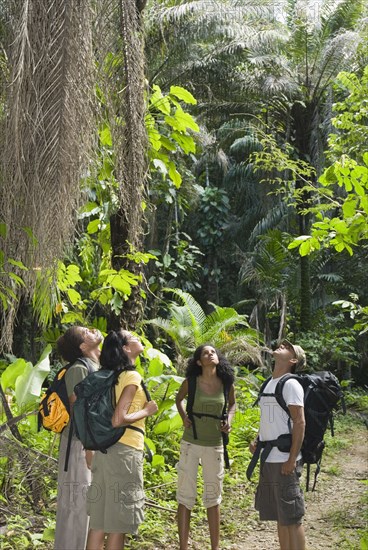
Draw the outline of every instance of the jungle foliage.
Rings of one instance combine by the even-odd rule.
[[[47,545],[53,537],[56,439],[36,430],[34,413],[41,393],[59,365],[54,344],[61,333],[74,323],[97,327],[104,333],[121,324],[142,335],[146,348],[139,368],[147,379],[151,393],[160,404],[159,413],[148,422],[148,442],[154,454],[153,462],[145,465],[149,507],[163,507],[172,518],[181,423],[173,403],[186,361],[197,345],[210,341],[223,350],[236,368],[239,407],[229,448],[237,468],[247,457],[247,446],[258,420],[256,410],[249,407],[270,360],[266,351],[286,336],[304,346],[310,370],[327,369],[336,372],[363,405],[368,377],[368,291],[366,282],[368,198],[367,103],[368,66],[367,7],[361,0],[320,0],[312,9],[302,0],[249,2],[236,0],[99,0],[78,2],[35,0],[0,3],[0,140],[0,291],[1,453],[0,508],[10,531],[21,532],[18,547]],[[155,525],[151,537],[160,539],[162,524]]]

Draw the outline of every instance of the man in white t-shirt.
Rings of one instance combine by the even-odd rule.
[[[280,550],[305,550],[305,538],[302,520],[304,513],[304,499],[299,480],[302,468],[300,451],[304,436],[305,425],[304,410],[304,392],[302,387],[296,380],[290,379],[285,382],[283,390],[283,396],[289,411],[290,417],[277,402],[273,394],[277,384],[281,377],[289,373],[293,373],[304,368],[306,361],[305,351],[300,347],[284,340],[273,353],[274,363],[272,378],[263,390],[259,401],[261,412],[260,426],[258,438],[250,444],[250,450],[254,454],[258,442],[275,441],[280,435],[291,433],[291,447],[289,451],[283,452],[276,446],[272,447],[267,457],[262,459],[262,454],[266,449],[261,450],[261,458],[260,477],[255,500],[255,507],[259,512],[261,521],[277,521]]]

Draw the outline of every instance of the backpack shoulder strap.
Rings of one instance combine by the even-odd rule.
[[[71,413],[70,417],[69,430],[67,446],[66,453],[64,468],[65,473],[68,469],[68,468],[70,453],[72,437],[75,430],[74,425],[73,419],[73,415]],[[78,358],[76,362],[78,361],[84,365],[87,369],[89,374],[95,371],[91,368],[87,359],[83,356],[82,356]],[[75,362],[73,363],[68,363],[65,367],[67,371]]]
[[[279,381],[276,386],[275,391],[275,397],[277,401],[277,402],[284,411],[290,416],[289,410],[286,404],[285,400],[283,396],[283,389],[286,382],[291,379],[297,379],[294,375],[290,373],[283,376]]]
[[[87,358],[83,356],[82,356],[78,358],[77,361],[83,364],[87,369],[89,374],[95,371],[92,369],[89,363]],[[72,363],[68,365],[68,369],[72,364],[74,363]]]
[[[191,376],[187,378],[188,384],[187,402],[186,409],[187,414],[192,423],[192,426],[194,439],[197,439],[197,433],[195,424],[195,420],[193,414],[193,406],[195,397],[197,377],[195,376]]]
[[[266,386],[271,379],[273,377],[269,376],[262,384],[259,391],[258,396],[254,403],[253,402],[253,407],[258,405],[258,404]]]
[[[187,400],[186,411],[189,418],[192,416],[194,400],[195,396],[196,389],[196,385],[197,377],[195,376],[191,376],[187,378],[188,384],[188,389]]]
[[[228,383],[227,384],[223,383],[224,403],[222,414],[222,420],[227,421],[228,406],[229,400],[230,389],[232,384]],[[227,446],[229,442],[229,434],[221,431],[222,441],[223,441],[224,455],[225,468],[230,469],[230,462],[228,453]]]
[[[143,379],[141,381],[141,386],[145,394],[147,402],[151,401],[151,396],[147,387]]]
[[[224,403],[222,414],[222,416],[224,419],[227,414],[228,405],[229,397],[229,393],[230,389],[227,384],[226,386],[223,382],[223,385]]]

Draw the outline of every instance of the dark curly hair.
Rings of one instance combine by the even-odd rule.
[[[211,344],[207,343],[201,345],[197,347],[192,357],[188,360],[187,367],[185,373],[186,378],[193,376],[198,376],[202,374],[202,367],[196,363],[201,359],[202,352],[205,347],[209,346],[214,348],[218,356],[219,362],[216,366],[216,372],[217,376],[221,379],[222,383],[227,386],[231,386],[234,382],[235,378],[234,370],[230,364],[225,356],[216,348]]]
[[[122,329],[118,331],[110,331],[104,340],[101,351],[100,360],[101,370],[111,370],[116,371],[116,382],[121,372],[126,371],[135,370],[135,365],[131,363],[130,359],[122,347],[128,343],[129,333]]]
[[[70,363],[74,363],[81,357],[83,357],[83,353],[80,348],[80,346],[84,341],[84,336],[81,330],[84,327],[78,326],[73,326],[66,330],[64,334],[58,338],[57,343],[57,347],[58,351],[63,358]]]

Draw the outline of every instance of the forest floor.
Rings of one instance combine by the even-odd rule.
[[[327,460],[322,463],[322,471],[319,476],[316,491],[305,493],[306,511],[304,523],[308,550],[324,550],[328,549],[349,548],[359,549],[363,530],[367,528],[367,492],[368,466],[368,452],[367,431],[357,431],[354,444],[346,448],[342,448]],[[272,550],[278,548],[275,522],[258,522],[257,515],[250,508],[246,528],[238,533],[237,542],[225,547],[236,550]]]
[[[322,465],[315,492],[305,492],[306,512],[304,523],[308,550],[368,550],[368,440],[367,419],[351,412],[345,416],[337,416],[335,423],[335,437],[326,434],[326,447],[322,461]],[[257,482],[247,482],[245,474],[247,464],[245,456],[235,458],[232,469],[225,475],[223,501],[221,508],[221,550],[278,550],[278,546],[275,523],[271,522],[260,522],[254,507],[254,494]],[[178,550],[176,519],[175,482],[166,499],[155,502],[161,506],[146,506],[146,518],[137,537],[127,540],[126,550]],[[0,528],[0,548],[7,550],[22,550],[26,548],[37,548],[41,550],[53,549],[52,535],[47,543],[42,538],[42,532],[45,526],[45,517],[26,514],[22,505],[12,522],[5,512],[6,520]],[[192,514],[190,550],[209,550],[208,524],[199,498]],[[49,531],[53,532],[54,520],[49,516]],[[305,488],[305,467],[300,484]],[[0,496],[0,513],[4,507]]]
[[[304,492],[306,504],[306,513],[304,523],[308,550],[342,549],[347,550],[368,550],[368,493],[367,489],[368,471],[368,432],[366,422],[345,418],[336,423],[336,433],[334,438],[328,437],[327,448],[323,454],[322,466],[315,491]],[[253,506],[254,484],[251,492],[248,482],[241,484],[235,482],[230,486],[225,484],[224,497],[222,508],[221,533],[221,550],[275,550],[279,549],[276,531],[276,524],[272,522],[260,522]],[[201,519],[195,519],[194,512],[192,535],[189,546],[191,550],[209,550],[207,523],[203,514]],[[175,518],[171,518],[172,523],[167,526],[167,532],[171,532],[164,543],[150,545],[147,539],[141,547],[156,550],[178,550],[178,544],[172,542],[172,532],[175,528]],[[305,490],[305,466],[301,483]],[[312,473],[314,477],[314,470],[312,465]],[[134,543],[133,548],[138,548]]]

